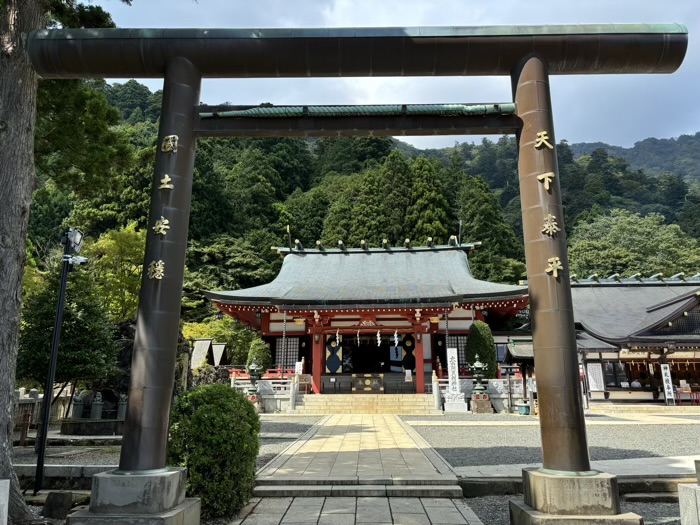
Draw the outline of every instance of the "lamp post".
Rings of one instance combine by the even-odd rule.
[[[42,417],[40,431],[38,437],[38,455],[34,486],[34,496],[38,493],[43,483],[44,463],[50,414],[53,395],[53,386],[55,375],[66,291],[68,273],[73,264],[81,265],[87,263],[87,258],[72,255],[80,252],[83,244],[83,231],[71,227],[60,241],[64,245],[63,264],[56,317],[51,350],[51,357],[48,377],[45,387],[42,405]]]

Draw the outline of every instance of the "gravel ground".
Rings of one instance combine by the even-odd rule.
[[[541,440],[539,426],[520,426],[516,427],[483,425],[466,427],[446,427],[414,426],[413,428],[453,466],[475,466],[482,465],[536,463],[541,461]],[[687,455],[697,454],[698,430],[697,425],[678,425],[663,427],[652,425],[610,425],[587,428],[591,460],[606,460]]]
[[[622,512],[633,512],[642,515],[645,525],[680,525],[680,512],[678,503],[622,503]],[[489,496],[470,499],[466,501],[485,525],[510,525],[508,506],[508,500],[519,498],[515,496]]]
[[[322,416],[285,416],[261,415],[261,433],[296,433],[300,435],[304,433],[322,418]]]
[[[403,420],[407,422],[412,421],[473,421],[508,422],[512,421],[519,422],[528,421],[537,422],[539,417],[533,416],[523,416],[512,414],[463,414],[449,413],[441,416],[420,416],[410,415],[398,416]],[[626,421],[625,419],[612,417],[607,415],[599,414],[587,414],[586,419],[592,421]]]
[[[262,467],[270,461],[277,455],[295,441],[291,439],[286,440],[284,439],[276,439],[272,440],[262,439],[260,442],[260,448],[256,464],[257,469]]]

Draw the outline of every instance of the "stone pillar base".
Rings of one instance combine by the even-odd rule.
[[[540,469],[529,468],[523,470],[523,482],[524,502],[510,501],[511,525],[522,525],[554,523],[581,524],[599,523],[639,525],[643,523],[641,516],[631,513],[622,514],[620,510],[620,502],[616,476],[594,471],[582,473],[567,473],[551,472]]]
[[[683,525],[700,525],[700,485],[694,484],[679,484],[678,489],[681,523]]]
[[[112,525],[128,523],[132,525],[156,524],[161,525],[200,525],[200,500],[195,498],[185,498],[186,468],[168,468],[161,471],[137,473],[125,473],[118,471],[108,471],[93,476],[91,498],[89,509],[78,511],[68,516],[67,525]]]
[[[510,523],[516,525],[553,525],[557,524],[570,525],[643,525],[643,521],[642,517],[633,513],[618,514],[612,515],[556,515],[544,513],[535,510],[531,507],[519,501],[510,500]]]
[[[469,411],[467,403],[464,401],[445,401],[444,406],[444,412],[449,412],[468,413]]]
[[[126,524],[133,525],[200,525],[200,500],[197,498],[186,498],[183,503],[170,510],[154,514],[113,514],[105,515],[92,513],[86,510],[77,511],[67,517],[67,525],[122,525]]]

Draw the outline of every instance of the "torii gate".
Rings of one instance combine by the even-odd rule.
[[[391,135],[515,133],[519,146],[519,173],[525,247],[538,382],[543,469],[524,471],[525,502],[510,505],[513,523],[534,523],[556,515],[617,515],[620,511],[615,478],[590,469],[582,403],[578,389],[579,375],[549,84],[549,74],[599,74],[672,73],[681,65],[687,48],[687,28],[677,25],[588,25],[313,29],[73,29],[33,31],[27,45],[35,69],[43,78],[164,77],[163,99],[128,405],[119,470],[94,477],[91,512],[69,517],[69,523],[87,523],[114,514],[133,514],[134,523],[151,523],[165,513],[182,514],[185,523],[199,523],[197,501],[184,500],[184,471],[166,468],[168,421],[173,384],[196,139],[200,136],[250,135]],[[378,115],[369,107],[352,115],[338,110],[320,118],[307,108],[298,116],[228,116],[220,114],[245,108],[199,108],[200,80],[205,77],[468,76],[507,75],[512,83],[515,106],[488,105],[491,111],[411,112]],[[612,522],[638,523],[640,518],[627,514]]]

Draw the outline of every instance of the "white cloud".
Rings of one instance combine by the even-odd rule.
[[[559,23],[644,23],[678,22],[686,24],[690,30],[689,47],[684,65],[673,75],[643,76],[601,76],[553,77],[551,83],[557,136],[574,142],[599,140],[626,147],[649,136],[666,137],[699,131],[700,109],[695,103],[700,75],[700,3],[696,0],[675,0],[668,2],[629,0],[601,0],[545,2],[514,0],[317,0],[198,0],[135,0],[131,8],[115,0],[99,0],[121,27],[306,27],[546,24]],[[281,104],[329,104],[480,102],[503,102],[511,98],[508,78],[480,77],[440,78],[384,78],[204,80],[202,98],[206,103],[256,104],[262,102]],[[420,137],[407,140],[422,147],[439,147],[453,144],[456,137]],[[148,81],[149,88],[156,89],[160,82]]]

